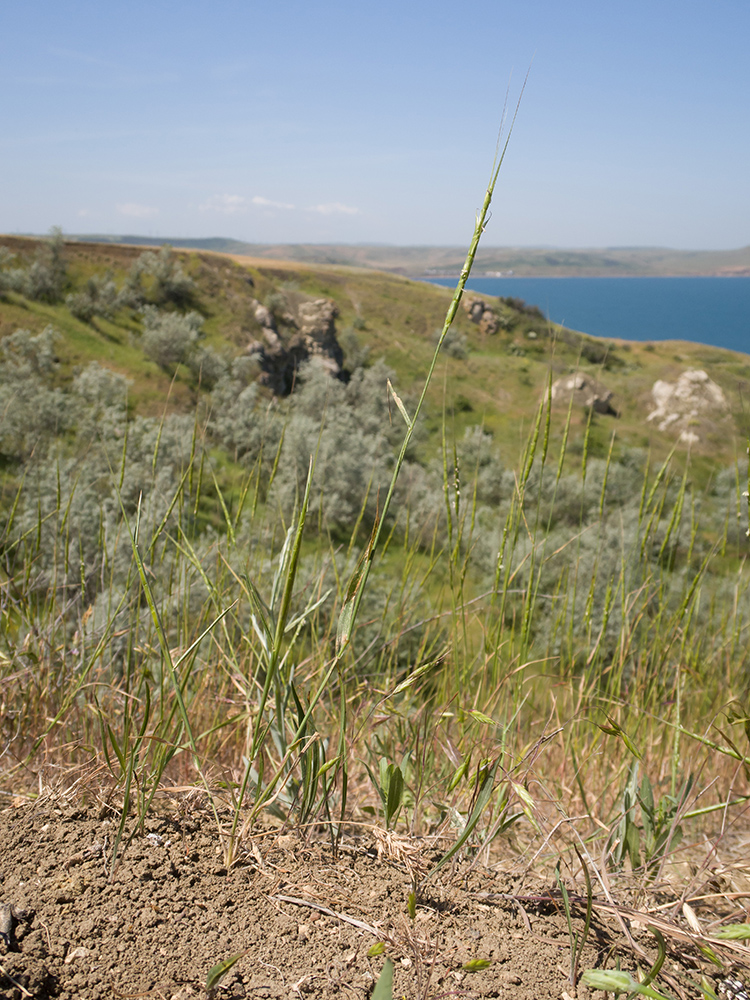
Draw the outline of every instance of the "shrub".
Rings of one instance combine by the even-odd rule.
[[[185,272],[169,246],[165,245],[156,253],[149,251],[142,253],[132,266],[120,300],[124,304],[136,308],[147,302],[160,306],[171,304],[183,309],[191,303],[195,290],[195,284]]]
[[[282,457],[273,487],[274,496],[285,512],[290,514],[304,486],[310,454],[317,455],[311,512],[316,512],[334,528],[355,525],[369,488],[367,519],[371,523],[377,508],[377,493],[388,481],[392,464],[392,448],[386,433],[389,425],[384,387],[389,372],[381,363],[368,370],[358,369],[347,384],[331,378],[317,361],[313,360],[300,368],[300,387],[290,399],[290,415],[287,425]]]
[[[94,316],[98,315],[108,319],[112,317],[119,303],[119,295],[115,284],[110,275],[102,276],[96,275],[88,280],[84,291],[71,294],[66,297],[66,304],[71,313],[77,318],[84,322],[90,322]]]
[[[450,356],[458,360],[465,360],[468,356],[468,340],[465,334],[460,333],[455,328],[450,328],[447,333],[443,342],[441,349]],[[438,343],[442,330],[436,330],[433,336],[433,342]]]
[[[344,354],[344,367],[350,372],[366,366],[370,355],[370,349],[369,345],[363,345],[354,327],[346,327],[337,338]]]
[[[17,269],[12,269],[8,266],[15,260],[16,255],[12,253],[4,246],[0,246],[0,296],[4,295],[7,291],[20,291],[18,285],[22,283],[25,272]]]
[[[11,290],[19,293],[32,300],[56,303],[61,299],[67,282],[67,272],[63,252],[64,243],[61,230],[55,227],[51,232],[50,238],[42,243],[37,250],[34,261],[28,268],[13,269],[3,272],[0,276],[0,292]],[[13,258],[6,250],[4,258],[0,260],[0,267],[7,263]]]
[[[197,342],[204,319],[197,312],[191,312],[184,315],[180,314],[163,312],[152,306],[146,306],[143,311],[143,320],[144,330],[142,340],[143,349],[147,356],[165,370],[172,373],[177,364],[185,361]]]
[[[240,460],[251,465],[257,460],[262,448],[266,459],[272,463],[281,436],[282,426],[273,409],[261,407],[259,400],[259,387],[254,381],[245,378],[241,369],[235,361],[230,375],[224,377],[217,384],[212,393],[212,404],[208,428],[213,438],[232,454],[235,460]],[[244,362],[249,359],[237,359]]]
[[[188,353],[187,362],[196,380],[203,388],[211,389],[224,377],[228,374],[229,366],[227,360],[210,347],[200,347]]]
[[[479,426],[467,427],[463,439],[458,449],[461,465],[461,478],[465,481],[465,489],[471,489],[472,484],[476,483],[476,498],[479,503],[491,506],[498,506],[509,490],[502,464],[495,448],[492,435]]]
[[[541,310],[536,305],[528,305],[523,299],[516,297],[504,297],[500,296],[499,301],[501,305],[506,306],[518,313],[544,321],[547,321]]]
[[[80,402],[80,412],[76,429],[79,442],[98,440],[115,443],[118,451],[125,432],[127,420],[127,399],[129,380],[122,375],[92,362],[75,376],[72,388],[73,394]],[[117,462],[117,456],[113,454],[113,461]]]
[[[57,362],[53,343],[60,335],[51,327],[47,327],[42,333],[35,335],[26,330],[18,330],[0,341],[2,360],[0,364],[0,453],[15,459],[28,457],[42,438],[65,429],[74,422],[70,401],[59,388],[53,388],[48,383],[48,377],[55,369]]]

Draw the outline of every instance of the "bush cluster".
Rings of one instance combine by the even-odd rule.
[[[38,247],[33,261],[28,267],[14,268],[7,267],[14,261],[14,256],[5,248],[0,248],[0,294],[10,291],[17,292],[34,301],[41,301],[53,304],[61,300],[68,282],[67,269],[64,257],[64,243],[61,230],[54,228],[49,238]]]

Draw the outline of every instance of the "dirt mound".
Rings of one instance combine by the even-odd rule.
[[[409,918],[407,902],[412,883],[401,852],[389,849],[398,838],[345,838],[336,856],[327,841],[308,842],[277,829],[259,833],[246,844],[237,866],[225,868],[209,812],[186,808],[183,801],[167,815],[146,819],[144,834],[135,838],[110,876],[115,819],[69,805],[8,808],[0,815],[2,912],[7,916],[6,943],[0,942],[0,995],[9,1000],[31,995],[40,1000],[107,1000],[116,995],[182,1000],[203,995],[208,970],[232,955],[242,955],[218,988],[217,998],[368,998],[387,956],[395,963],[394,996],[413,1000],[446,997],[504,997],[520,1000],[592,996],[585,986],[570,987],[570,937],[558,891],[518,872],[483,869],[464,860],[436,875],[419,898],[414,919]],[[619,951],[617,926],[612,915],[596,910],[579,968],[610,965]],[[695,961],[681,949],[672,953],[675,963],[685,961],[695,984]],[[420,841],[409,841],[410,849],[421,851],[428,863],[439,855]],[[653,938],[633,922],[633,933],[652,954]],[[621,968],[633,968],[632,955],[623,950],[617,959]],[[577,906],[573,931],[582,933],[584,907]],[[676,977],[686,983],[678,964],[673,965]]]

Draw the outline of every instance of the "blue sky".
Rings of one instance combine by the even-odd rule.
[[[508,82],[513,104],[530,63],[531,70],[484,245],[735,247],[750,244],[750,58],[749,0],[521,0],[477,0],[463,9],[457,2],[322,0],[106,0],[3,0],[0,14],[0,232],[43,232],[58,224],[67,232],[134,233],[168,237],[222,235],[257,242],[374,242],[404,244],[465,244],[486,186]]]

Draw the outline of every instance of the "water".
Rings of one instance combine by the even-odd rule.
[[[490,295],[518,297],[539,308],[552,321],[591,335],[642,341],[665,340],[685,340],[750,353],[750,277],[542,278],[503,278],[470,278],[467,288]],[[457,279],[436,279],[434,283],[454,287]]]

